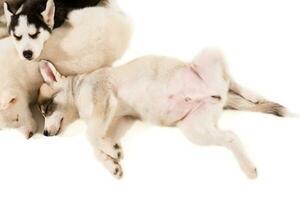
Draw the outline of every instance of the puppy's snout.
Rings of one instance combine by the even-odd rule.
[[[34,53],[30,50],[25,50],[27,51],[23,51],[23,55],[25,59],[26,58],[28,60],[32,60],[33,54]]]
[[[46,130],[44,130],[43,134],[45,135],[43,136],[49,137],[50,135],[48,131]]]

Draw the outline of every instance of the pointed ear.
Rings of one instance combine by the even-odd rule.
[[[3,6],[4,8],[4,13],[6,18],[7,26],[9,26],[11,22],[11,18],[14,14],[11,9],[9,4],[6,2],[5,1]]]
[[[17,11],[16,14],[17,15],[21,13],[23,9],[24,5],[22,4]]]
[[[13,94],[9,92],[5,92],[0,98],[0,110],[6,110],[12,106],[15,105],[16,101],[17,103],[17,99],[16,95],[13,95]]]
[[[40,72],[45,82],[49,84],[53,84],[53,83],[57,82],[62,79],[62,78],[61,74],[57,71],[54,65],[48,61],[44,60],[42,60],[41,62],[40,60],[39,66]]]
[[[54,26],[55,9],[55,4],[53,0],[48,0],[46,6],[45,10],[41,13],[41,14],[43,18],[45,23],[52,29]]]

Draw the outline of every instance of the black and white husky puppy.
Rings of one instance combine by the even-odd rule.
[[[81,9],[87,7],[91,7],[96,6],[100,4],[105,4],[108,2],[105,0],[23,0],[23,1],[18,8],[14,8],[6,2],[4,4],[4,11],[7,23],[9,35],[12,36],[17,50],[21,58],[28,60],[33,60],[39,57],[43,49],[44,43],[47,41],[51,34],[52,30],[59,27],[64,23],[67,18],[68,14],[74,10]]]

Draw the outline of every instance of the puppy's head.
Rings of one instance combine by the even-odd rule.
[[[54,136],[60,134],[67,126],[78,118],[77,110],[74,103],[73,94],[72,84],[71,78],[63,77],[56,69],[53,64],[47,61],[41,61],[39,65],[40,71],[45,83],[41,86],[39,94],[38,102],[39,108],[41,112],[45,119],[44,136]]]
[[[18,128],[27,135],[29,135],[29,133],[34,133],[36,130],[36,124],[33,118],[32,117],[31,111],[26,98],[26,94],[22,93],[22,91],[14,90],[14,89],[10,87],[9,89],[1,92],[0,95],[0,129],[9,128]]]
[[[24,4],[15,12],[13,10],[7,2],[4,3],[4,10],[8,28],[9,33],[13,40],[19,55],[23,59],[31,61],[39,57],[44,47],[44,43],[49,39],[51,32],[54,26],[55,6],[53,0],[48,0],[45,5],[39,4],[35,1],[30,2],[28,1]]]

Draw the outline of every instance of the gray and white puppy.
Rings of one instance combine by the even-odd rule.
[[[266,100],[245,90],[236,84],[232,88],[232,81],[227,72],[225,60],[220,52],[216,50],[206,50],[196,57],[193,62],[188,63],[172,58],[156,56],[148,56],[137,59],[121,67],[103,69],[84,75],[64,77],[56,70],[55,66],[45,60],[40,63],[40,71],[46,84],[40,88],[39,105],[40,109],[45,118],[44,136],[52,136],[60,134],[70,123],[79,118],[84,119],[88,125],[87,134],[90,142],[94,148],[97,157],[112,174],[119,179],[123,173],[119,162],[122,155],[121,148],[115,136],[127,130],[135,120],[147,121],[161,126],[178,127],[191,142],[200,145],[217,145],[226,147],[234,154],[241,168],[249,178],[257,178],[256,168],[244,151],[237,135],[232,132],[219,129],[217,124],[219,117],[225,106],[237,109],[242,109],[251,104],[258,111],[271,112],[275,104],[269,102],[268,110],[259,106]],[[248,96],[252,100],[246,99],[242,95]],[[235,93],[228,93],[231,89]],[[280,107],[282,113],[284,108]]]

